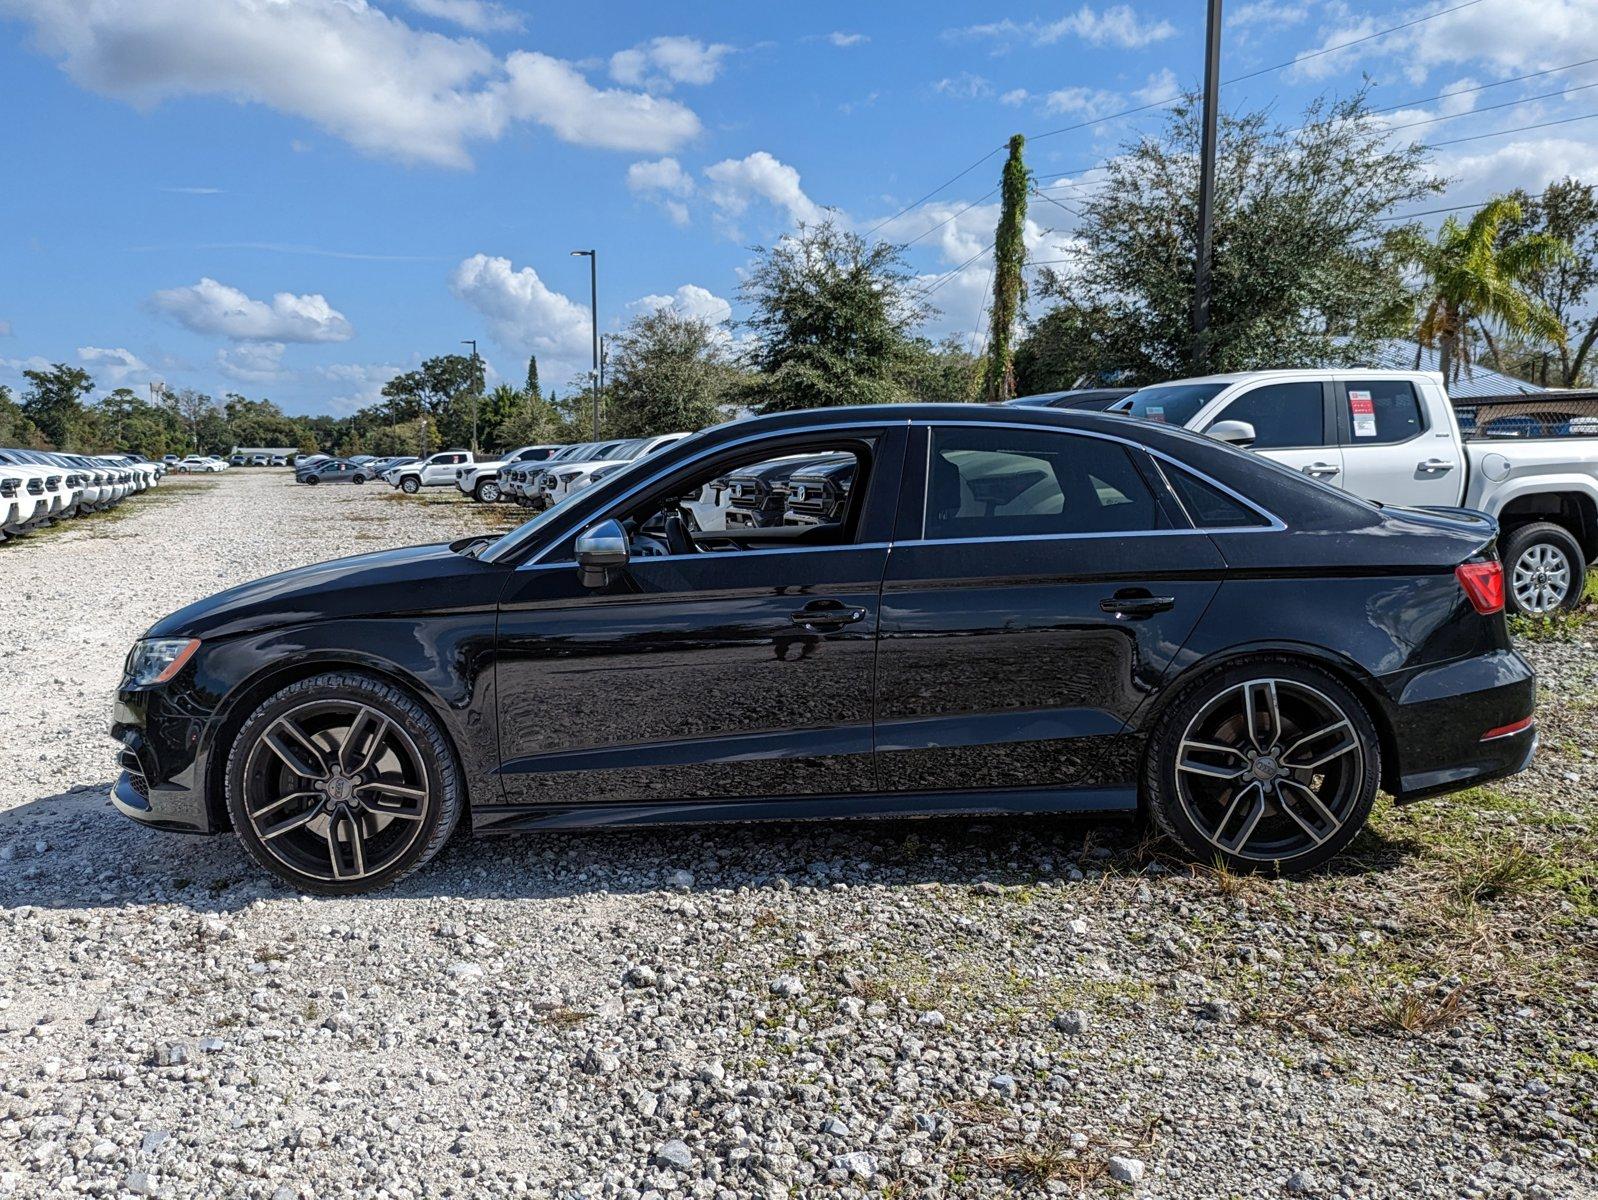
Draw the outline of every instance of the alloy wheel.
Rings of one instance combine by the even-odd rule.
[[[1218,692],[1188,723],[1178,747],[1175,766],[1177,796],[1189,820],[1210,845],[1229,856],[1259,862],[1276,862],[1311,851],[1336,836],[1356,810],[1365,779],[1366,757],[1350,717],[1324,692],[1295,680],[1261,677]]]
[[[1564,602],[1568,594],[1572,578],[1571,563],[1562,548],[1549,542],[1536,542],[1526,548],[1515,562],[1512,573],[1511,584],[1518,606],[1526,613],[1545,613],[1557,610]]]
[[[501,500],[501,494],[499,486],[493,482],[483,483],[479,489],[479,499],[486,503],[493,503]]]
[[[266,852],[292,872],[328,882],[356,881],[383,871],[405,855],[424,833],[432,794],[422,753],[408,732],[380,710],[354,701],[322,700],[299,705],[273,720],[256,738],[244,767],[244,808],[251,827]]]

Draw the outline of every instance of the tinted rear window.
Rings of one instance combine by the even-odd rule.
[[[1146,388],[1129,395],[1117,410],[1148,420],[1184,427],[1205,404],[1225,389],[1225,382],[1165,385]]]

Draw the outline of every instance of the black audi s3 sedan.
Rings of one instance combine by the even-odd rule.
[[[297,888],[332,894],[384,887],[428,861],[463,820],[477,833],[694,821],[1019,813],[1146,814],[1191,857],[1243,869],[1306,870],[1337,854],[1364,824],[1379,786],[1404,802],[1522,770],[1536,749],[1533,672],[1509,644],[1493,521],[1472,511],[1379,508],[1249,453],[1166,426],[1068,410],[903,404],[785,414],[723,424],[629,465],[503,536],[392,550],[297,569],[224,591],[158,621],[130,651],[112,725],[124,768],[113,797],[126,816],[165,830],[236,833],[255,860]],[[845,458],[851,485],[829,520],[700,531],[682,511],[711,479],[796,454]]]

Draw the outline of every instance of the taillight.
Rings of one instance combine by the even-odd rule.
[[[1456,568],[1456,577],[1472,605],[1479,614],[1486,615],[1502,611],[1504,607],[1503,567],[1499,561],[1464,562]]]

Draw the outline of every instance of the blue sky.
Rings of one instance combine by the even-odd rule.
[[[85,364],[104,387],[151,382],[275,398],[291,412],[347,412],[372,399],[388,376],[476,336],[492,373],[518,379],[535,350],[547,385],[588,367],[588,265],[569,250],[598,247],[601,329],[616,330],[644,306],[667,303],[719,321],[737,317],[736,288],[750,249],[829,209],[861,232],[876,226],[1015,133],[1083,126],[1032,142],[1029,160],[1063,202],[1092,185],[1092,166],[1160,116],[1107,117],[1198,83],[1203,38],[1200,0],[986,6],[952,3],[539,5],[481,0],[0,0],[0,151],[8,164],[0,239],[0,381],[18,387],[21,369],[43,360]],[[1507,84],[1513,78],[1598,57],[1598,5],[1589,0],[1487,0],[1358,5],[1308,0],[1233,0],[1227,8],[1223,77],[1301,60],[1225,89],[1228,107],[1275,104],[1287,124],[1319,92],[1346,93],[1368,74],[1393,125],[1446,118],[1394,136],[1436,141],[1490,135],[1435,151],[1453,205],[1571,173],[1598,181],[1598,119],[1598,87],[1598,62]],[[980,328],[995,208],[976,201],[997,182],[997,156],[878,232],[905,241],[943,311],[926,332],[970,337]],[[1072,216],[1034,200],[1031,257],[1045,262],[1070,243]],[[1300,57],[1429,15],[1433,18],[1330,54]]]

